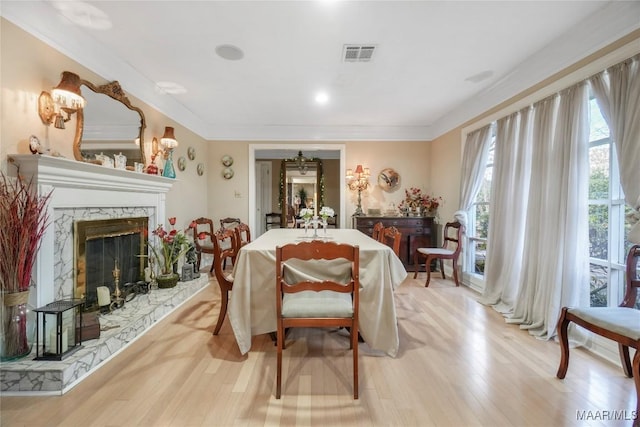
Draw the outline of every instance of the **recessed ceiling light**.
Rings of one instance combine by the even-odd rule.
[[[329,100],[329,95],[325,92],[318,92],[315,97],[315,99],[316,103],[321,104],[326,104]]]
[[[53,4],[56,9],[65,17],[75,24],[82,27],[99,30],[106,30],[112,28],[112,23],[108,15],[100,9],[88,3],[80,1],[56,1]]]
[[[167,81],[156,82],[155,89],[157,93],[164,94],[182,94],[187,92],[186,88],[176,83]]]
[[[242,50],[236,46],[227,44],[223,45],[220,45],[215,48],[215,51],[221,58],[229,60],[239,60],[243,58],[244,54]]]

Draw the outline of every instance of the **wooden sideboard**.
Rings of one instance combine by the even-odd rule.
[[[402,234],[399,257],[408,271],[414,271],[415,267],[413,261],[415,251],[417,247],[438,247],[438,226],[435,222],[433,217],[396,217],[374,216],[355,216],[353,219],[353,227],[370,236],[372,235],[373,226],[378,222],[382,222],[385,227],[395,226]],[[420,270],[424,271],[423,266]]]

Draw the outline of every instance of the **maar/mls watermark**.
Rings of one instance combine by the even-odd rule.
[[[632,421],[638,419],[638,411],[622,409],[620,410],[576,410],[576,419],[579,421]]]

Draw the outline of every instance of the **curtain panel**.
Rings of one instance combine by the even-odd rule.
[[[583,82],[535,104],[532,109],[525,109],[498,121],[496,135],[494,173],[492,185],[485,281],[486,285],[481,301],[492,306],[505,315],[507,322],[516,323],[536,336],[547,339],[553,338],[561,306],[578,304],[581,291],[588,291],[588,234],[587,211],[588,157],[588,96],[586,83]]]
[[[471,208],[482,184],[483,178],[487,163],[491,140],[491,135],[492,125],[490,124],[467,134],[463,155],[461,175],[460,202],[459,209],[466,212]]]

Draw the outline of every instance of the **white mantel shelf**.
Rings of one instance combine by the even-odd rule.
[[[37,177],[37,183],[41,185],[50,185],[56,187],[62,187],[96,189],[103,189],[107,187],[112,191],[118,191],[144,193],[165,193],[169,191],[176,180],[157,175],[152,175],[131,171],[105,167],[91,163],[44,155],[8,155],[9,162],[15,164],[22,175]]]

